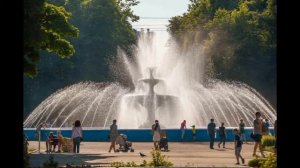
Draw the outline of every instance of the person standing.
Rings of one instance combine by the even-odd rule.
[[[261,141],[262,135],[262,125],[263,127],[262,123],[261,114],[260,112],[256,112],[255,117],[256,115],[256,119],[253,122],[254,127],[253,132],[253,138],[255,142],[253,153],[253,157],[257,156],[256,153],[256,152],[258,146],[262,157],[265,157],[263,153]]]
[[[265,133],[266,135],[270,135],[270,131],[269,130],[270,124],[268,119],[265,119],[264,125],[265,129]]]
[[[79,153],[81,138],[82,140],[82,131],[81,122],[78,120],[76,120],[74,124],[74,128],[73,126],[72,131],[73,147],[73,153]]]
[[[155,150],[158,150],[159,149],[159,145],[161,137],[160,138],[161,131],[160,127],[159,122],[158,120],[155,120],[155,122],[152,126],[153,139],[154,145]]]
[[[219,149],[222,142],[223,144],[223,148],[225,148],[226,134],[226,130],[224,126],[224,124],[222,121],[221,126],[220,128],[219,126],[219,133],[220,141],[218,145]]]
[[[196,141],[196,129],[194,124],[192,127],[192,132],[193,140]]]
[[[114,118],[113,123],[110,127],[110,140],[111,144],[108,152],[111,152],[112,148],[113,149],[115,153],[115,143],[118,136],[118,131],[116,123],[118,121],[115,119]]]
[[[214,149],[214,146],[213,148],[214,144],[214,140],[215,136],[216,126],[214,122],[214,119],[211,119],[211,121],[208,125],[207,130],[210,141],[210,149]]]
[[[235,138],[233,139],[235,139],[234,143],[235,147],[235,154],[237,161],[236,165],[237,165],[241,164],[239,162],[239,158],[241,158],[242,162],[243,165],[245,163],[245,159],[242,157],[240,153],[241,153],[242,148],[242,144],[243,144],[239,135],[239,131],[235,128],[234,130],[233,128],[233,133]]]
[[[246,143],[248,142],[246,142],[245,129],[245,125],[242,118],[241,120],[240,118],[239,130],[240,136],[242,141]]]
[[[183,141],[186,127],[186,120],[182,120],[184,121],[181,123],[180,131],[181,129],[181,141]]]

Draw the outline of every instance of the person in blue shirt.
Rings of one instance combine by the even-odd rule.
[[[234,128],[236,129],[233,129],[233,133],[235,138],[233,139],[235,139],[234,144],[235,154],[237,161],[236,165],[239,165],[240,164],[239,159],[240,157],[243,165],[245,163],[245,159],[241,156],[242,145],[243,143],[240,137],[238,129]]]
[[[214,146],[213,148],[214,144],[214,141],[216,129],[216,124],[214,123],[214,119],[211,119],[211,122],[208,124],[207,129],[208,134],[210,141],[210,149],[214,149]]]

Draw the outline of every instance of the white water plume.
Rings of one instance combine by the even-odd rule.
[[[256,90],[245,84],[238,82],[226,82],[215,79],[211,79],[204,83],[205,61],[205,56],[203,52],[203,47],[198,43],[194,43],[183,47],[178,45],[169,35],[167,32],[140,32],[137,50],[134,56],[134,61],[130,61],[124,53],[120,52],[119,56],[122,60],[124,70],[129,72],[134,87],[133,91],[117,83],[104,83],[85,82],[76,84],[60,90],[51,95],[38,106],[28,117],[24,122],[24,127],[36,127],[42,123],[48,123],[52,127],[70,127],[75,120],[79,119],[84,127],[98,127],[107,128],[111,124],[113,119],[117,119],[118,128],[149,128],[156,118],[158,119],[163,127],[170,128],[179,128],[181,121],[186,120],[188,125],[194,125],[197,127],[206,127],[212,117],[218,125],[223,121],[227,127],[237,127],[240,119],[244,120],[246,126],[253,126],[252,122],[255,116],[255,112],[259,111],[273,123],[276,118],[276,111]]]

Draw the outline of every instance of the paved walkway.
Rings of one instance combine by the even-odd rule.
[[[174,165],[174,167],[246,167],[248,166],[235,165],[236,161],[234,154],[233,142],[228,142],[225,149],[221,148],[218,148],[216,142],[214,150],[209,149],[209,145],[208,142],[188,142],[184,143],[174,142],[169,142],[169,152],[163,152],[161,153],[167,156],[167,160],[172,162]],[[108,153],[108,149],[110,144],[107,142],[82,142],[80,152],[79,154],[67,153],[54,153],[54,160],[60,163],[58,165],[66,165],[67,163],[73,165],[94,165],[94,167],[105,167],[109,166],[111,162],[118,161],[129,162],[133,161],[137,163],[142,163],[143,160],[151,161],[151,157],[150,153],[154,143],[146,142],[133,142],[133,147],[135,150],[134,152],[122,153],[123,152],[117,153]],[[35,153],[30,154],[30,162],[32,167],[37,167],[42,166],[43,162],[49,159],[49,155],[45,153],[45,142],[41,142],[41,154]],[[252,160],[253,143],[248,144],[243,144],[242,155],[246,160],[246,164],[251,158]],[[38,142],[34,141],[29,141],[29,148],[38,149]],[[146,157],[140,158],[139,152],[146,154]]]

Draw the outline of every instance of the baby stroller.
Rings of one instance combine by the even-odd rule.
[[[120,134],[116,139],[116,144],[119,144],[119,149],[116,149],[116,152],[123,151],[121,152],[126,152],[131,151],[129,152],[134,152],[134,149],[132,147],[132,143],[128,141],[127,140],[127,135],[123,134]]]
[[[162,136],[161,140],[160,138],[159,148],[162,149],[163,147],[164,151],[168,151],[168,140],[166,136]]]

